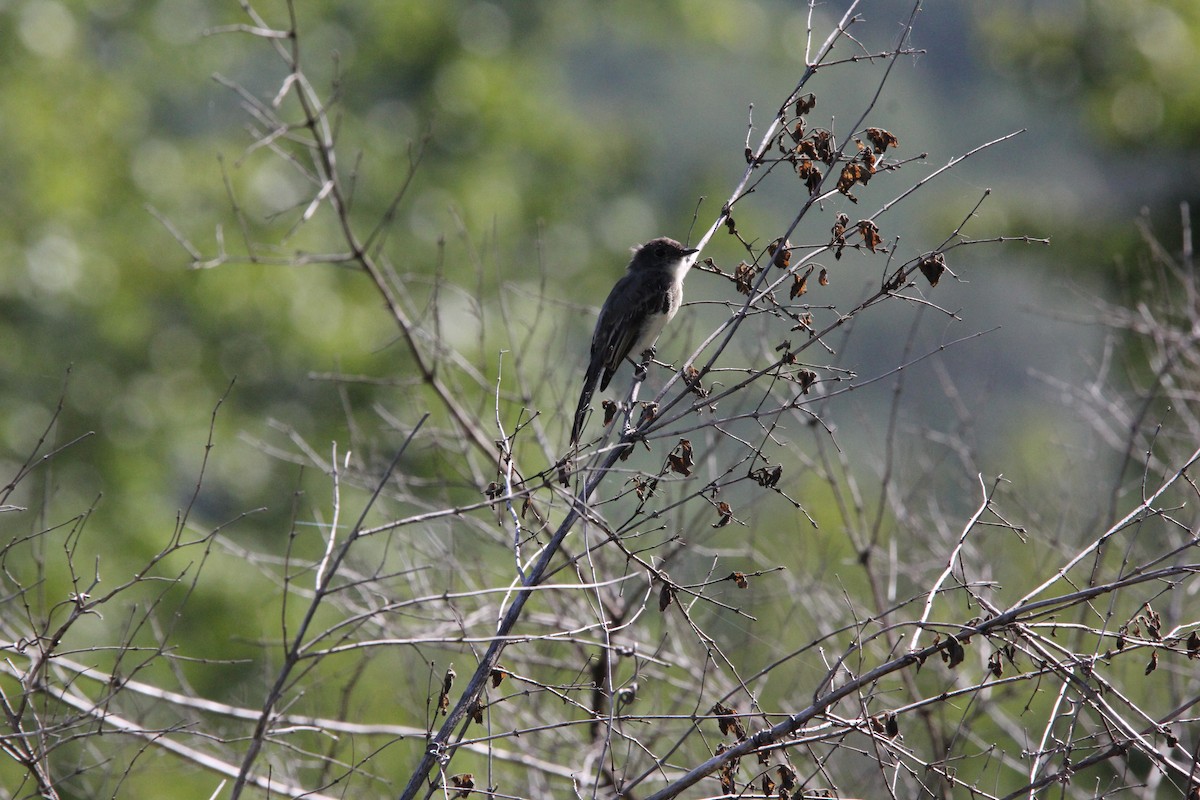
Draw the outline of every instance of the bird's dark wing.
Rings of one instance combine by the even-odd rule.
[[[598,381],[601,390],[606,389],[612,377],[640,338],[650,317],[656,314],[667,314],[670,309],[670,294],[674,279],[670,274],[648,276],[626,273],[614,286],[601,310],[591,344],[589,364],[575,415],[571,440],[574,445],[578,440]]]
[[[670,293],[673,283],[673,276],[666,274],[649,276],[626,274],[614,287],[602,311],[591,350],[591,360],[600,359],[604,369],[599,388],[603,391],[643,333],[651,316],[668,313],[670,306]]]

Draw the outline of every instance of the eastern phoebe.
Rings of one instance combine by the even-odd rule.
[[[597,382],[603,392],[624,359],[631,356],[638,358],[637,367],[641,378],[655,351],[654,345],[665,325],[677,312],[681,304],[683,280],[689,265],[687,257],[697,252],[695,248],[686,248],[677,241],[665,237],[652,240],[637,248],[624,276],[614,286],[600,311],[591,343],[589,364],[575,417],[571,438],[572,446],[578,441]]]

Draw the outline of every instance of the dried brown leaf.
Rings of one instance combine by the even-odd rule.
[[[898,138],[885,129],[875,127],[871,127],[866,130],[867,135],[874,147],[876,152],[882,154],[890,147],[898,147]]]
[[[918,263],[918,267],[929,283],[931,287],[935,287],[946,268],[945,256],[941,253],[933,253],[924,257]]]

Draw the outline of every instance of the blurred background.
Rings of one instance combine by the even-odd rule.
[[[364,280],[331,267],[245,266],[188,272],[189,256],[147,209],[158,210],[207,255],[215,254],[218,225],[234,251],[240,240],[223,184],[222,162],[255,224],[287,229],[307,189],[276,159],[246,159],[251,119],[217,74],[269,98],[282,77],[280,61],[259,39],[214,29],[247,22],[235,2],[13,0],[3,5],[0,188],[7,211],[0,222],[5,267],[0,273],[0,440],[8,459],[23,459],[67,384],[59,440],[96,432],[55,468],[54,493],[69,507],[106,494],[98,518],[120,520],[121,537],[152,536],[192,491],[211,410],[235,376],[238,380],[218,421],[223,457],[204,494],[209,523],[263,503],[263,493],[288,480],[289,469],[252,442],[279,440],[270,419],[324,443],[346,423],[337,388],[308,375],[339,372],[395,378],[391,330]],[[597,306],[636,243],[658,234],[685,238],[711,221],[740,172],[750,103],[759,131],[802,71],[806,10],[801,3],[695,1],[644,7],[636,3],[301,3],[305,63],[319,88],[337,79],[343,159],[361,158],[355,208],[373,219],[405,176],[410,145],[428,133],[429,145],[392,234],[389,256],[423,293],[437,270],[454,284],[538,284],[568,308]],[[1037,372],[1075,381],[1096,372],[1097,330],[1073,322],[1094,313],[1093,298],[1137,289],[1135,217],[1143,210],[1166,242],[1178,242],[1180,200],[1195,199],[1200,157],[1200,8],[1188,0],[1062,0],[976,4],[930,0],[918,16],[912,43],[927,52],[899,62],[872,121],[898,134],[901,158],[928,152],[925,173],[990,139],[1021,129],[1024,135],[966,161],[894,213],[881,232],[917,231],[926,241],[901,242],[898,255],[908,256],[952,230],[988,187],[993,190],[967,234],[1051,237],[1052,247],[1009,245],[968,249],[951,266],[965,283],[939,286],[942,307],[962,310],[963,332],[1003,328],[946,355],[947,367],[971,402],[983,402],[1011,447],[1055,424]],[[838,69],[818,91],[817,120],[860,108],[878,70]],[[910,4],[882,1],[865,5],[858,28],[874,44],[897,32]],[[591,315],[564,319],[565,335],[548,344],[558,363],[582,363]],[[767,227],[787,224],[795,198],[779,197],[753,207]],[[489,252],[492,268],[475,277],[464,253],[470,247]],[[742,255],[719,235],[707,253],[724,264]],[[840,3],[817,8],[814,27],[826,31]],[[694,275],[688,298],[704,298],[711,284]],[[854,343],[875,352],[882,338],[862,332]],[[282,4],[267,3],[259,11],[282,22]],[[388,389],[371,389],[384,403],[398,400]]]
[[[206,256],[246,253],[237,207],[257,239],[281,242],[268,260],[333,240],[334,220],[321,217],[292,230],[310,190],[283,161],[252,150],[255,122],[230,82],[269,102],[285,74],[270,44],[231,27],[248,22],[233,0],[5,0],[0,3],[0,259],[0,477],[15,474],[63,399],[51,447],[89,433],[12,499],[34,513],[0,515],[4,540],[63,522],[92,507],[89,546],[103,556],[106,580],[160,547],[195,488],[215,407],[215,445],[191,524],[202,530],[238,519],[230,535],[268,551],[291,527],[294,490],[326,489],[300,470],[305,445],[325,455],[357,425],[380,429],[379,451],[390,449],[385,410],[405,407],[409,364],[374,290],[360,273],[323,264],[235,263],[199,270],[162,218]],[[354,214],[377,220],[421,153],[413,182],[388,233],[387,259],[415,308],[439,295],[447,338],[479,359],[472,366],[493,383],[507,340],[480,326],[481,300],[506,293],[515,317],[544,315],[535,346],[546,358],[537,406],[564,443],[594,315],[634,244],[660,234],[694,241],[715,217],[741,173],[748,124],[759,136],[802,72],[808,12],[803,3],[741,0],[499,2],[298,2],[304,64],[318,89],[335,91],[342,168],[355,173]],[[1200,5],[1192,0],[1038,0],[986,3],[928,0],[916,20],[911,43],[923,53],[899,60],[869,121],[899,137],[898,159],[929,155],[859,191],[862,217],[958,155],[1017,130],[1023,134],[972,156],[880,219],[884,239],[901,234],[896,258],[907,259],[940,243],[991,190],[963,235],[1050,238],[1051,245],[1004,243],[953,250],[949,276],[927,296],[959,319],[929,313],[915,327],[913,309],[898,303],[858,323],[840,355],[866,379],[913,355],[986,331],[913,368],[899,423],[940,458],[1013,480],[1033,512],[1055,497],[1054,515],[1087,514],[1104,488],[1071,465],[1116,462],[1068,388],[1122,376],[1106,357],[1122,346],[1097,325],[1105,300],[1133,301],[1150,289],[1139,270],[1139,216],[1172,248],[1180,241],[1180,201],[1200,208]],[[230,637],[225,625],[257,606],[245,583],[216,575],[193,600],[210,611],[180,624],[183,649],[200,652]],[[818,75],[813,118],[837,130],[851,126],[887,65],[863,61]],[[705,274],[690,276],[687,308],[658,353],[675,360],[724,312],[704,301],[728,296],[728,286]],[[890,383],[860,391],[839,425],[849,452],[879,449]],[[912,3],[871,0],[853,31],[872,53],[893,44]],[[783,232],[801,195],[768,186],[737,218],[744,229]],[[851,255],[835,271],[832,288],[844,302],[880,283],[880,262]],[[729,270],[744,256],[737,244],[719,232],[703,254]],[[812,13],[815,30],[829,31],[843,4],[825,2]],[[286,7],[269,1],[255,6],[274,26],[286,27]],[[199,694],[229,693],[231,684],[215,680]],[[490,409],[492,397],[476,397],[466,404]]]

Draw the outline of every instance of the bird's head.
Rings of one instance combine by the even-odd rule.
[[[698,252],[698,248],[687,248],[675,240],[665,237],[660,237],[645,243],[636,248],[630,266],[630,271],[636,271],[644,269],[671,269],[681,260],[694,253]]]

